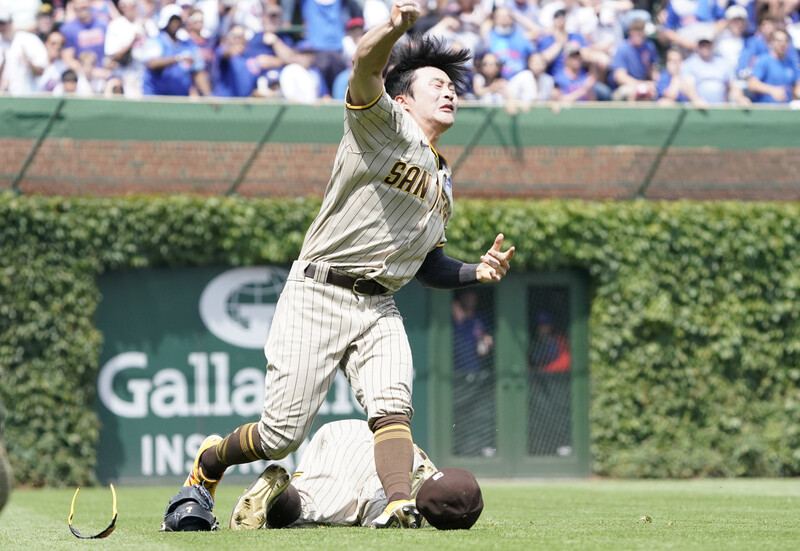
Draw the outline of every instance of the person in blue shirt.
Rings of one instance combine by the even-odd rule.
[[[582,48],[588,47],[588,44],[583,36],[578,33],[571,32],[567,32],[565,27],[566,23],[566,11],[563,9],[558,9],[553,16],[553,28],[552,33],[541,38],[538,43],[538,49],[542,54],[548,64],[547,72],[552,75],[556,75],[560,71],[564,64],[564,51],[568,45],[572,46],[577,45]]]
[[[280,27],[282,19],[282,9],[278,6],[273,4],[269,4],[264,7],[262,18],[263,31],[255,33],[249,41],[245,53],[246,57],[251,58],[262,54],[277,58],[278,67],[285,64],[289,61],[283,58],[287,52],[291,54],[290,50],[294,45],[294,40],[291,35]]]
[[[85,51],[93,51],[96,55],[96,65],[101,67],[105,54],[104,49],[105,43],[106,25],[93,16],[89,0],[73,0],[73,7],[76,17],[59,28],[59,32],[65,37],[65,43],[62,53],[62,59],[67,66],[77,72],[83,71],[78,56]]]
[[[641,20],[634,20],[629,27],[627,40],[619,46],[612,60],[610,68],[609,83],[614,90],[612,94],[612,100],[656,100],[656,90],[655,83],[658,79],[657,65],[660,60],[654,43],[646,38],[644,30],[646,24]]]
[[[683,50],[677,46],[673,46],[665,53],[665,70],[660,72],[659,78],[656,83],[656,87],[658,102],[665,105],[687,102],[688,100],[683,90],[683,84],[681,76],[681,69],[684,59]]]
[[[177,4],[168,4],[159,13],[159,26],[162,30],[159,35],[148,40],[144,49],[146,68],[143,86],[143,95],[157,95],[186,96],[197,93],[207,96],[211,94],[210,80],[204,68],[204,61],[197,46],[191,40],[179,38],[178,33],[182,26],[182,9]]]
[[[452,450],[455,455],[464,456],[491,455],[495,446],[492,390],[494,383],[492,352],[494,342],[490,332],[489,320],[479,312],[479,296],[475,290],[465,289],[456,295],[451,305],[452,321],[452,351],[453,371],[452,375],[453,417]]]
[[[796,64],[787,54],[791,44],[790,35],[784,30],[778,29],[772,32],[770,39],[770,52],[759,57],[747,82],[748,88],[752,95],[754,103],[788,103],[795,99],[800,98],[800,72]]]
[[[758,31],[753,35],[747,38],[740,54],[739,63],[737,69],[737,74],[740,79],[747,79],[750,75],[758,59],[764,55],[769,54],[770,50],[769,39],[773,32],[781,26],[781,21],[772,17],[765,16],[761,20],[758,27]],[[787,48],[786,56],[796,65],[800,65],[800,55],[795,48]]]
[[[669,0],[666,6],[666,19],[660,34],[664,41],[680,46],[689,51],[696,50],[699,37],[706,35],[713,31],[717,21],[724,18],[724,10],[727,5],[713,0]]]
[[[244,54],[247,44],[244,27],[235,25],[230,28],[228,33],[217,48],[215,54],[215,65],[213,91],[213,96],[224,97],[249,97],[255,88],[257,79],[261,71],[255,62],[254,58],[252,63]]]
[[[315,54],[314,65],[322,74],[328,89],[332,88],[335,77],[348,67],[343,55],[343,46],[342,41],[345,36],[345,21],[350,17],[362,16],[362,9],[356,0],[280,0],[285,23],[290,23],[296,2],[301,2],[301,9],[303,21],[305,28],[305,35],[313,48]]]
[[[504,79],[509,79],[518,73],[526,69],[526,63],[529,55],[537,51],[533,43],[526,37],[524,33],[515,27],[515,22],[509,7],[497,7],[492,15],[493,23],[487,34],[488,51],[496,55],[502,64],[501,75]]]
[[[709,105],[733,102],[741,106],[750,105],[750,101],[735,83],[735,71],[721,56],[714,54],[712,35],[699,38],[697,52],[684,62],[681,72],[685,94],[696,108],[704,108]]]
[[[588,73],[583,67],[583,63],[580,50],[577,46],[569,46],[565,52],[565,62],[563,67],[554,77],[555,85],[559,88],[561,101],[565,103],[571,103],[577,101],[591,101],[595,100],[593,88],[597,77]]]

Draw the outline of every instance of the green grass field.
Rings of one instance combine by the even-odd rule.
[[[362,528],[316,528],[297,530],[234,532],[224,529],[214,533],[158,533],[163,508],[175,489],[164,487],[117,487],[119,516],[116,531],[106,540],[82,541],[73,537],[66,526],[72,490],[16,490],[0,516],[0,550],[28,549],[53,551],[63,549],[207,549],[215,551],[264,549],[277,550],[330,549],[375,551],[433,549],[439,551],[537,549],[623,550],[627,549],[800,550],[800,479],[716,479],[687,481],[613,481],[609,480],[555,481],[481,481],[485,504],[484,513],[471,531],[441,532],[434,529],[374,531]],[[111,495],[108,488],[84,488],[79,494],[74,525],[84,534],[100,532],[111,518]],[[223,482],[217,493],[217,515],[225,527],[231,507],[243,486]]]

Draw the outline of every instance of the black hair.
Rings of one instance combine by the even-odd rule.
[[[455,50],[446,45],[442,39],[426,36],[412,36],[403,42],[395,46],[391,54],[385,79],[385,86],[387,94],[392,98],[402,94],[408,94],[413,97],[411,86],[414,80],[416,69],[427,67],[437,68],[445,72],[456,87],[456,92],[460,94],[467,90],[469,69],[467,64],[471,57],[470,53],[467,49]]]
[[[76,72],[72,69],[67,69],[62,73],[61,78],[61,82],[78,82],[78,76]]]

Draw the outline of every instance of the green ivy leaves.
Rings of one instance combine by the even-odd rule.
[[[602,475],[648,477],[800,475],[800,300],[800,223],[798,204],[721,202],[711,203],[670,202],[496,201],[460,200],[448,229],[447,255],[472,260],[487,250],[497,232],[506,234],[505,247],[516,245],[515,270],[546,270],[569,267],[585,270],[593,281],[590,328],[591,430],[595,472]],[[100,297],[93,279],[103,271],[151,266],[286,264],[298,255],[306,229],[319,208],[319,199],[261,199],[184,196],[80,197],[62,198],[0,194],[0,393],[7,410],[6,437],[18,482],[39,485],[92,484],[98,428],[93,403],[101,338],[92,321]]]

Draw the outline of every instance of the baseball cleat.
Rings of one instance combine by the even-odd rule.
[[[214,480],[206,478],[203,474],[200,464],[201,457],[204,452],[211,447],[216,445],[222,441],[222,437],[218,435],[209,435],[202,443],[197,453],[194,461],[192,470],[183,485],[184,487],[188,487],[196,485],[201,485],[208,491],[213,501],[215,490],[221,478]]]
[[[233,530],[250,530],[262,528],[266,522],[267,515],[275,501],[288,486],[292,478],[282,465],[276,463],[268,466],[256,480],[238,499],[232,510],[228,527]]]
[[[392,527],[413,529],[422,527],[424,520],[417,508],[414,500],[399,500],[388,504],[383,513],[371,522],[370,528],[375,529],[390,528]]]

